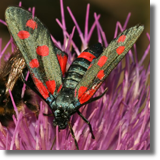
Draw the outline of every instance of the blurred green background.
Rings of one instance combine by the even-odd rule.
[[[82,31],[84,30],[85,19],[86,9],[87,4],[90,3],[90,23],[89,21],[90,27],[94,20],[94,15],[93,17],[94,12],[101,15],[100,22],[105,33],[109,43],[113,39],[116,22],[120,21],[122,25],[123,25],[129,12],[131,12],[131,17],[128,24],[128,28],[137,24],[144,24],[145,28],[144,32],[137,42],[138,58],[142,56],[149,42],[146,36],[146,32],[150,33],[150,1],[148,0],[90,0],[81,0],[77,1],[69,0],[64,0],[65,18],[68,32],[70,33],[74,25],[70,17],[66,7],[69,6],[73,13]],[[36,16],[46,25],[53,36],[58,40],[62,42],[63,38],[62,32],[55,20],[56,18],[61,19],[60,10],[60,5],[59,0],[21,0],[23,8],[27,9],[34,6],[36,7]],[[0,5],[0,19],[4,20],[4,15],[5,9],[9,6],[18,6],[19,0],[11,0],[3,1],[1,0]],[[9,34],[7,29],[4,25],[0,24],[0,36],[3,40],[3,48],[9,39]],[[77,31],[76,31],[73,39],[77,44],[81,45]],[[97,42],[96,32],[95,32],[89,44],[93,44]],[[148,64],[149,60],[149,55],[145,63]]]

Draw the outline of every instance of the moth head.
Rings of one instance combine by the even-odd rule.
[[[53,120],[53,124],[54,126],[58,125],[59,127],[59,129],[65,129],[67,126],[67,122],[69,121],[70,117],[67,111],[66,111],[62,109],[58,109],[54,111],[54,115],[55,119]]]

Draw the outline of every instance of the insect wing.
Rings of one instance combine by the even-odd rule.
[[[8,7],[6,10],[5,15],[6,21],[9,29],[14,39],[16,44],[23,55],[23,56],[30,71],[33,80],[38,89],[42,96],[46,99],[48,98],[50,93],[56,96],[56,92],[61,84],[62,84],[62,73],[55,52],[55,48],[51,39],[49,31],[45,28],[41,21],[36,17],[33,17],[31,13],[21,8],[15,7]]]
[[[94,61],[94,63],[91,68],[87,71],[82,79],[78,85],[77,85],[75,90],[76,102],[75,106],[79,106],[88,101],[94,94],[100,86],[104,80],[109,74],[117,65],[124,57],[136,41],[141,34],[144,29],[144,27],[142,26],[136,26],[126,30],[120,34],[117,38],[113,40],[103,52],[99,58]]]

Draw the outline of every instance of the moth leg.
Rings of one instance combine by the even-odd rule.
[[[24,83],[29,87],[31,88],[29,89],[31,89],[37,94],[46,102],[46,101],[40,93],[34,88],[33,87],[31,84],[30,82],[29,84],[29,82],[25,80],[23,73],[21,76],[21,79],[23,82]]]
[[[72,127],[70,122],[68,120],[68,125],[72,136],[75,142],[75,144],[78,151],[79,149],[78,144],[73,131]]]
[[[52,114],[47,114],[43,113],[44,116],[54,116],[53,112]]]
[[[92,127],[90,123],[80,112],[81,111],[77,111],[78,115],[89,125],[90,132],[92,136],[92,139],[95,139],[95,137],[93,133]]]

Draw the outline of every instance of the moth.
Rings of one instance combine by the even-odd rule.
[[[18,111],[21,111],[24,104],[32,111],[36,113],[38,110],[38,108],[30,102],[32,98],[31,94],[34,94],[30,92],[29,89],[26,89],[24,96],[21,98],[23,83],[21,79],[21,75],[24,74],[26,66],[25,62],[19,50],[17,49],[11,56],[10,58],[2,69],[1,73],[0,74],[0,122],[1,122],[3,126],[8,126],[12,120],[12,115],[15,114],[11,99],[10,97],[9,90],[11,91],[14,98],[15,103],[17,107]]]
[[[144,29],[143,25],[138,25],[130,28],[119,34],[117,38],[111,41],[107,48],[103,50],[103,46],[99,43],[90,47],[82,52],[73,62],[66,73],[65,79],[63,78],[63,74],[67,59],[67,55],[63,55],[59,54],[59,57],[57,57],[55,45],[53,43],[51,39],[49,31],[47,29],[40,20],[29,12],[21,8],[15,7],[10,7],[6,9],[5,16],[8,28],[17,46],[21,52],[25,60],[27,66],[29,70],[34,83],[36,86],[39,92],[48,104],[51,109],[54,116],[53,124],[58,126],[60,130],[65,129],[68,125],[73,138],[75,142],[76,147],[78,150],[78,144],[74,135],[70,122],[70,118],[74,113],[78,113],[79,116],[88,124],[93,138],[94,138],[91,125],[87,119],[80,113],[79,108],[86,104],[87,104],[100,98],[104,95],[106,91],[101,95],[97,97],[93,98],[92,97],[112,70],[116,67],[118,63],[122,60],[129,50],[133,45],[141,34]]]

